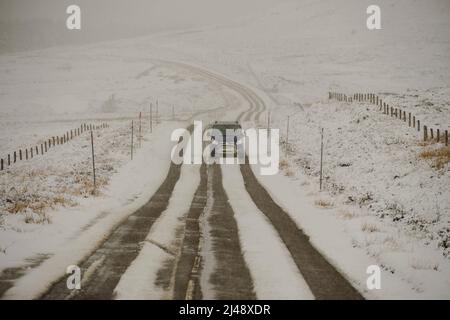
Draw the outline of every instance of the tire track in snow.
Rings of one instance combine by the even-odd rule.
[[[255,299],[252,280],[243,256],[241,245],[239,241],[238,230],[234,217],[234,213],[228,203],[228,199],[223,188],[220,168],[216,165],[208,166],[204,164],[201,168],[201,181],[191,205],[186,221],[185,234],[179,259],[175,269],[175,281],[173,298],[178,300],[207,299]]]
[[[108,236],[99,246],[80,266],[83,275],[88,270],[91,265],[95,264],[99,261],[103,262],[99,265],[97,265],[89,282],[84,284],[83,288],[73,295],[72,290],[67,289],[65,276],[56,282],[40,299],[100,299],[104,300],[113,298],[113,292],[121,277],[134,259],[136,258],[140,251],[140,243],[145,240],[153,224],[167,207],[170,198],[176,183],[180,176],[181,165],[176,165],[172,163],[170,167],[169,172],[165,180],[156,192],[151,198],[148,203],[131,215]]]
[[[200,166],[196,165],[188,166],[184,165],[181,169],[180,177],[174,189],[167,208],[153,225],[143,244],[138,256],[130,265],[122,276],[114,291],[116,299],[163,299],[172,298],[173,284],[173,278],[172,276],[173,266],[178,259],[179,253],[180,238],[177,232],[181,224],[189,220],[189,216],[192,199],[197,197],[197,191],[200,186]]]
[[[305,281],[296,266],[290,254],[271,223],[258,209],[245,189],[243,177],[237,165],[222,165],[221,168],[224,176],[223,183],[226,193],[229,197],[231,206],[234,210],[245,259],[250,268],[251,275],[254,280],[254,286],[258,299],[313,299],[314,297]]]
[[[189,210],[185,219],[184,236],[175,268],[174,273],[174,278],[173,299],[182,300],[202,299],[202,294],[199,279],[199,265],[201,258],[199,254],[200,248],[200,232],[199,218],[205,209],[207,200],[206,196],[207,190],[207,186],[206,165],[203,164],[200,168],[200,183],[196,191]]]
[[[247,157],[246,164],[240,164],[240,170],[245,182],[245,187],[252,200],[260,211],[266,216],[276,230],[286,246],[301,273],[308,284],[316,299],[330,300],[335,299],[358,300],[363,299],[362,295],[355,289],[351,285],[311,244],[308,238],[284,210],[272,199],[270,195],[258,181],[248,163]]]
[[[263,100],[250,89],[235,81],[229,79],[220,75],[216,74],[204,69],[187,64],[179,62],[175,62],[169,61],[159,60],[160,62],[177,66],[186,69],[203,76],[204,77],[219,83],[222,85],[227,87],[240,94],[244,100],[248,103],[249,107],[246,111],[242,111],[237,118],[237,121],[242,121],[259,120],[262,113],[266,108]]]
[[[239,236],[239,232],[235,217],[235,213],[229,203],[228,198],[222,183],[222,173],[219,164],[209,165],[208,179],[212,179],[212,191],[214,200],[211,212],[209,217],[205,217],[210,227],[209,237],[216,263],[209,280],[212,286],[214,293],[214,298],[224,300],[249,300],[256,299],[253,286],[253,281],[249,270],[243,255],[243,248]]]

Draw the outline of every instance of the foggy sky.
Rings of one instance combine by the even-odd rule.
[[[194,28],[208,25],[230,23],[243,15],[248,15],[255,11],[263,10],[280,2],[290,0],[0,0],[0,53],[38,48],[69,43],[73,44],[116,39],[143,35],[161,31],[188,28]],[[81,31],[72,32],[67,30],[65,24],[67,18],[66,9],[71,4],[79,5],[81,9]]]
[[[254,10],[265,8],[280,1],[274,0],[0,0],[0,20],[18,19],[22,20],[39,19],[65,20],[67,16],[64,9],[71,4],[78,4],[81,8],[84,22],[86,26],[97,25],[119,24],[143,27],[156,26],[161,29],[166,27],[171,28],[220,23],[226,22],[239,16],[250,13]]]

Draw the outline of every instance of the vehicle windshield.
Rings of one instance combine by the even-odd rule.
[[[240,124],[236,123],[229,123],[231,124],[225,123],[227,124],[215,124],[211,127],[215,130],[219,130],[222,136],[223,142],[224,143],[236,143],[239,138],[241,134],[241,130],[242,128]],[[218,136],[213,138],[218,139]]]

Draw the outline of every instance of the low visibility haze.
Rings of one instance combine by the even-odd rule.
[[[161,31],[188,28],[194,28],[199,26],[230,23],[238,18],[270,7],[283,1],[265,0],[191,0],[187,1],[177,0],[132,0],[128,1],[118,0],[100,0],[96,1],[80,0],[0,0],[0,52],[4,52],[39,48],[61,44],[73,44],[138,36]],[[65,22],[67,17],[66,8],[72,4],[80,5],[82,20],[82,27],[81,31],[71,32],[65,28]]]

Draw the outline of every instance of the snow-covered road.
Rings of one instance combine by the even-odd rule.
[[[291,256],[293,248],[286,240],[295,238],[298,228],[282,230],[276,226],[259,209],[245,189],[246,182],[238,166],[221,168],[217,165],[199,167],[195,166],[172,164],[164,181],[148,202],[117,225],[88,255],[61,259],[61,255],[55,255],[14,282],[2,298],[84,299],[88,298],[113,299],[134,299],[203,298],[252,299],[256,298],[275,299],[313,299],[318,282],[302,276],[301,265],[295,259],[300,258]],[[229,112],[223,118],[244,121],[258,121],[266,108],[262,99],[252,90],[234,81],[197,67],[179,63],[173,63],[178,67],[203,76],[236,92],[244,103],[244,110]],[[82,289],[76,292],[67,289],[65,269],[60,267],[62,262],[69,264],[78,264],[86,278],[82,283]],[[340,286],[352,288],[336,271],[337,285],[326,288],[329,298],[360,298],[349,291],[343,295]],[[310,269],[319,270],[315,261],[310,261]],[[251,183],[261,188],[255,178]]]

